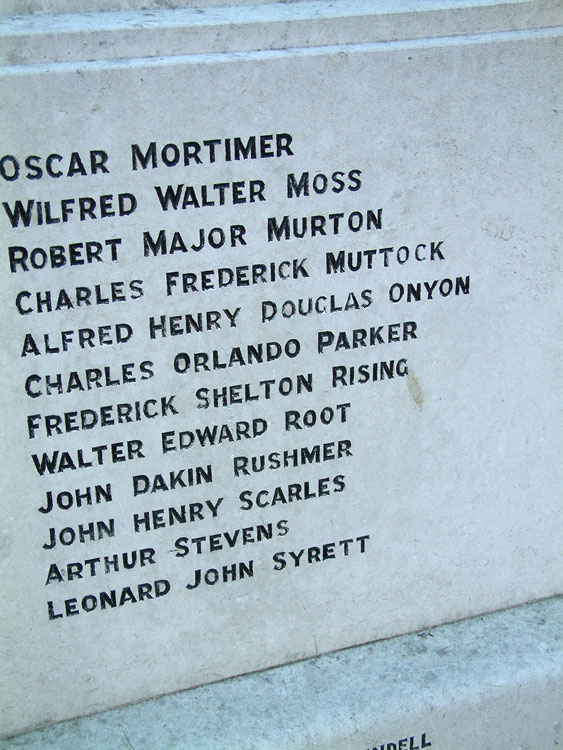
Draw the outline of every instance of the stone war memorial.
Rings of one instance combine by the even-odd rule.
[[[560,747],[563,743],[561,408],[562,6],[555,0],[298,0],[294,2],[111,0],[4,0],[2,7],[0,197],[2,328],[1,748],[319,750],[446,750]]]

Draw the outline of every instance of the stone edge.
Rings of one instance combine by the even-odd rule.
[[[123,11],[11,17],[0,18],[0,64],[9,67],[162,58],[223,53],[239,53],[272,50],[305,49],[342,45],[355,45],[509,32],[519,32],[554,28],[563,21],[563,14],[551,0],[403,0],[393,6],[384,0],[339,0],[333,3],[322,0],[300,0],[291,2],[143,11]]]
[[[459,715],[479,725],[475,711],[481,704],[492,717],[503,708],[511,717],[513,702],[545,709],[545,716],[537,716],[539,725],[561,737],[561,723],[553,709],[563,693],[563,595],[407,635],[400,636],[208,685],[58,724],[0,741],[0,750],[96,750],[107,747],[140,750],[264,750],[280,748],[287,750],[364,748],[368,742],[382,741],[401,724],[411,731],[414,721],[425,722],[419,728],[430,733],[443,723],[443,718]],[[515,717],[513,742],[520,731]],[[502,726],[498,729],[506,734],[511,728]],[[435,742],[436,750],[447,746]]]

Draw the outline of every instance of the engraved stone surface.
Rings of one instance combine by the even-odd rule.
[[[524,3],[500,31],[493,10],[465,14],[454,36],[416,37],[424,14],[411,12],[411,39],[366,40],[363,16],[317,17],[313,47],[302,41],[305,3],[284,21],[268,50],[245,46],[258,32],[250,12],[231,10],[233,23],[245,19],[246,33],[211,41],[208,27],[201,46],[165,53],[167,34],[177,46],[173,18],[163,11],[154,22],[159,57],[146,55],[142,13],[109,30],[115,15],[6,22],[10,56],[1,72],[5,109],[0,160],[2,253],[3,602],[2,681],[12,687],[3,705],[4,734],[551,595],[560,591],[560,307],[560,116],[557,31],[543,3]]]

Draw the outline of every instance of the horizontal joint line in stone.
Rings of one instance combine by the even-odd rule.
[[[57,71],[61,72],[73,70],[78,66],[82,69],[111,68],[186,64],[221,63],[237,60],[277,59],[282,57],[352,53],[377,52],[404,49],[418,49],[431,47],[465,45],[549,38],[563,36],[563,25],[536,29],[495,32],[488,32],[477,34],[399,40],[303,47],[291,47],[280,49],[239,50],[159,56],[108,58],[99,60],[92,59],[88,60],[80,59],[54,62],[5,65],[0,65],[0,75],[13,75]]]

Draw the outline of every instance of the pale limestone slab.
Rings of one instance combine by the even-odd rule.
[[[560,5],[549,0],[522,0],[518,2],[458,0],[421,0],[413,5],[412,0],[377,2],[370,0],[342,0],[332,3],[321,0],[300,0],[296,2],[260,3],[249,9],[242,4],[235,6],[184,7],[138,11],[132,8],[102,13],[64,13],[6,18],[0,22],[0,31],[4,36],[0,52],[2,61],[9,65],[37,63],[93,61],[213,53],[324,47],[334,45],[400,41],[419,39],[538,29],[560,25],[563,19]],[[63,10],[78,10],[75,3]]]
[[[197,9],[221,6],[253,6],[257,3],[251,0],[190,0],[4,0],[1,10],[2,15],[20,16],[27,15],[45,15],[71,13],[85,13],[114,12],[122,10],[148,12],[193,8]],[[262,0],[261,4],[285,2],[283,0]]]
[[[410,0],[339,0],[327,3],[322,0],[263,0],[259,3],[249,0],[167,0],[4,0],[0,9],[0,16],[31,16],[75,14],[92,14],[97,15],[101,12],[131,11],[152,16],[158,13],[173,10],[195,9],[197,13],[220,6],[231,10],[239,6],[252,6],[243,8],[249,18],[262,6],[278,6],[277,11],[296,15],[311,12],[316,16],[326,13],[332,16],[347,15],[352,17],[358,14],[392,15],[398,12],[408,14],[423,11],[444,10],[455,13],[458,9],[467,9],[473,23],[479,15],[489,13],[492,5],[502,8],[505,16],[519,15],[525,24],[533,16],[545,15],[557,13],[557,4],[548,0],[418,0],[414,3]]]
[[[371,644],[156,699],[53,726],[0,743],[0,750],[97,750],[111,746],[141,750],[322,750],[421,750],[425,745],[433,750],[495,750],[514,747],[523,750],[558,748],[563,740],[562,704],[563,668],[563,601],[559,597]]]
[[[5,174],[3,196],[2,340],[5,530],[3,566],[3,683],[12,686],[4,705],[4,732],[9,733],[305,657],[552,595],[561,589],[560,418],[560,199],[558,31],[529,24],[529,11],[546,5],[522,3],[519,22],[466,35],[416,39],[416,19],[409,40],[366,41],[364,17],[350,20],[345,45],[334,39],[330,17],[318,25],[314,47],[234,52],[232,38],[221,53],[205,36],[201,54],[181,54],[172,35],[173,56],[146,58],[142,28],[79,33],[77,18],[69,19],[69,57],[34,52],[47,48],[49,29],[18,36],[13,66],[3,68],[3,97],[9,113],[2,136]],[[169,432],[186,432],[255,420],[263,435],[183,450]],[[324,461],[242,475],[242,459],[325,445]],[[162,211],[155,187],[189,185],[202,203],[202,184],[220,205]],[[111,502],[41,513],[49,496],[110,484]],[[49,247],[101,242],[103,262],[81,263],[50,268]],[[80,220],[78,198],[94,198],[98,217],[102,195],[135,195],[123,198],[123,216]],[[75,306],[79,287],[115,301],[38,313],[37,294]],[[249,345],[290,342],[286,353],[264,364],[247,364]],[[117,419],[117,405],[138,402],[131,422],[77,430],[81,419]],[[318,176],[308,197],[287,197],[287,176],[308,173]],[[177,150],[185,142],[200,144],[201,164],[166,166]],[[305,238],[275,239],[284,216],[309,221]],[[170,473],[201,466],[200,485],[168,489]],[[149,549],[132,570],[111,570],[113,554]],[[384,360],[395,377],[351,385],[353,366],[355,379]],[[231,160],[237,138],[256,136],[257,158]],[[154,141],[157,168],[132,168],[132,143],[144,154]],[[186,589],[201,570],[210,583],[234,563],[238,580]],[[41,201],[30,206],[30,227],[10,225],[17,201]],[[168,253],[143,255],[143,233],[155,239],[166,232]],[[311,297],[320,312],[284,318],[280,311]],[[229,405],[203,408],[211,390],[232,386]],[[101,610],[100,592],[125,591],[123,606]],[[100,46],[100,61],[77,56],[81,37]],[[42,475],[34,464],[57,451],[67,459]],[[184,333],[188,312],[208,323],[208,332]],[[45,395],[45,377],[60,374],[64,393]],[[151,339],[149,321],[163,316],[169,332]],[[92,522],[100,539],[79,543],[80,527]],[[138,584],[151,584],[162,596],[140,602]],[[96,368],[102,371],[97,387],[76,390]],[[277,279],[246,285],[246,274],[274,273]],[[192,251],[200,230],[218,246]],[[47,166],[76,174],[31,179]],[[174,232],[181,234],[188,251],[169,253]],[[239,284],[217,288],[231,269],[238,269]],[[96,338],[80,347],[76,331],[92,328]],[[195,354],[205,354],[211,370],[194,372]],[[139,519],[145,515],[164,526],[145,531]],[[287,565],[303,549],[312,562]],[[123,59],[107,57],[109,38]],[[205,140],[218,139],[214,162]],[[26,43],[32,44],[27,66],[21,52]],[[248,18],[249,38],[260,28]],[[333,272],[341,253],[347,267]],[[137,38],[140,57],[129,59]]]

